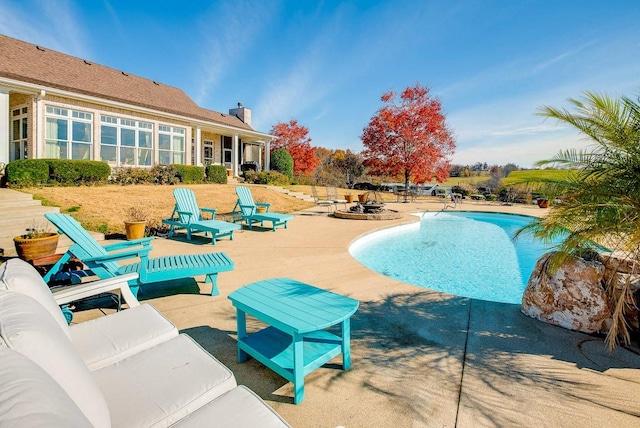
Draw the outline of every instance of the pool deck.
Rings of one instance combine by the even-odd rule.
[[[501,304],[451,296],[401,283],[369,270],[350,257],[348,247],[353,240],[375,229],[418,220],[411,212],[442,210],[443,202],[419,201],[412,203],[391,203],[386,206],[404,213],[403,219],[387,221],[360,221],[331,218],[323,206],[296,213],[288,228],[275,231],[245,230],[236,232],[234,242],[224,238],[212,247],[207,239],[155,239],[152,255],[224,251],[235,261],[235,271],[219,274],[220,296],[210,297],[210,286],[190,279],[163,284],[142,294],[140,298],[152,304],[233,371],[240,384],[247,385],[276,409],[293,427],[596,427],[640,427],[640,356],[637,351],[620,348],[609,355],[601,338],[561,329],[524,316],[517,305]],[[254,360],[237,363],[235,313],[227,294],[250,282],[283,275],[361,300],[360,307],[352,319],[352,367],[346,373],[340,369],[340,357],[305,377],[305,399],[300,405],[293,405],[293,385]],[[547,211],[536,206],[504,206],[497,204],[465,202],[458,209],[540,215]],[[94,316],[97,311],[87,311],[76,316],[78,320]],[[456,260],[441,269],[455,269]],[[249,319],[249,330],[258,324]]]

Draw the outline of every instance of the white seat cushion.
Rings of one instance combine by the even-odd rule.
[[[99,369],[170,339],[178,336],[178,331],[175,326],[149,304],[144,304],[126,310],[77,324],[72,324],[69,329],[72,343],[91,372]]]
[[[0,266],[0,289],[17,292],[30,296],[40,303],[51,315],[66,335],[69,336],[68,326],[66,321],[48,286],[34,267],[28,263],[18,258],[12,258]]]
[[[44,369],[66,392],[95,427],[110,427],[109,409],[95,381],[68,338],[59,327],[50,314],[34,299],[24,294],[7,291],[0,291],[0,337],[8,347],[22,354]]]
[[[111,410],[112,427],[125,427],[136,426],[159,427],[168,426],[236,386],[236,381],[231,371],[208,353],[188,336],[183,334],[177,337],[98,370],[92,372]]]
[[[192,413],[173,426],[183,428],[213,426],[221,428],[283,428],[290,427],[277,413],[252,391],[242,385],[237,387],[217,398],[212,402]]]
[[[40,367],[23,355],[8,348],[0,345],[0,426],[21,428],[26,427],[91,427],[90,422],[62,388]]]

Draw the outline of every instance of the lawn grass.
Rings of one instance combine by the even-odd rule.
[[[503,184],[506,186],[519,184],[538,180],[551,179],[561,179],[566,177],[572,171],[568,170],[548,169],[542,170],[528,170],[514,171],[509,174],[509,176],[503,179]]]

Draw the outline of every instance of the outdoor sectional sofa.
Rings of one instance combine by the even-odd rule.
[[[200,426],[241,427],[289,427],[261,398],[245,387],[237,385],[233,373],[185,334],[180,334],[172,324],[148,303],[79,324],[68,325],[54,297],[38,273],[31,265],[18,259],[11,259],[0,266],[0,426],[131,427]]]

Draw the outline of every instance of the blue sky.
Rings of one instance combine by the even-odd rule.
[[[313,146],[361,151],[360,135],[370,119],[381,106],[380,95],[389,90],[399,91],[416,83],[431,87],[431,94],[439,98],[458,144],[452,162],[502,164],[512,162],[527,168],[537,160],[552,157],[559,149],[584,147],[589,144],[572,130],[535,115],[542,105],[565,106],[567,98],[578,98],[586,91],[633,96],[640,95],[640,0],[564,0],[336,1],[246,1],[22,0],[0,0],[0,33],[181,88],[202,107],[225,113],[240,101],[252,110],[254,130],[268,132],[275,123],[296,119],[309,128]]]

